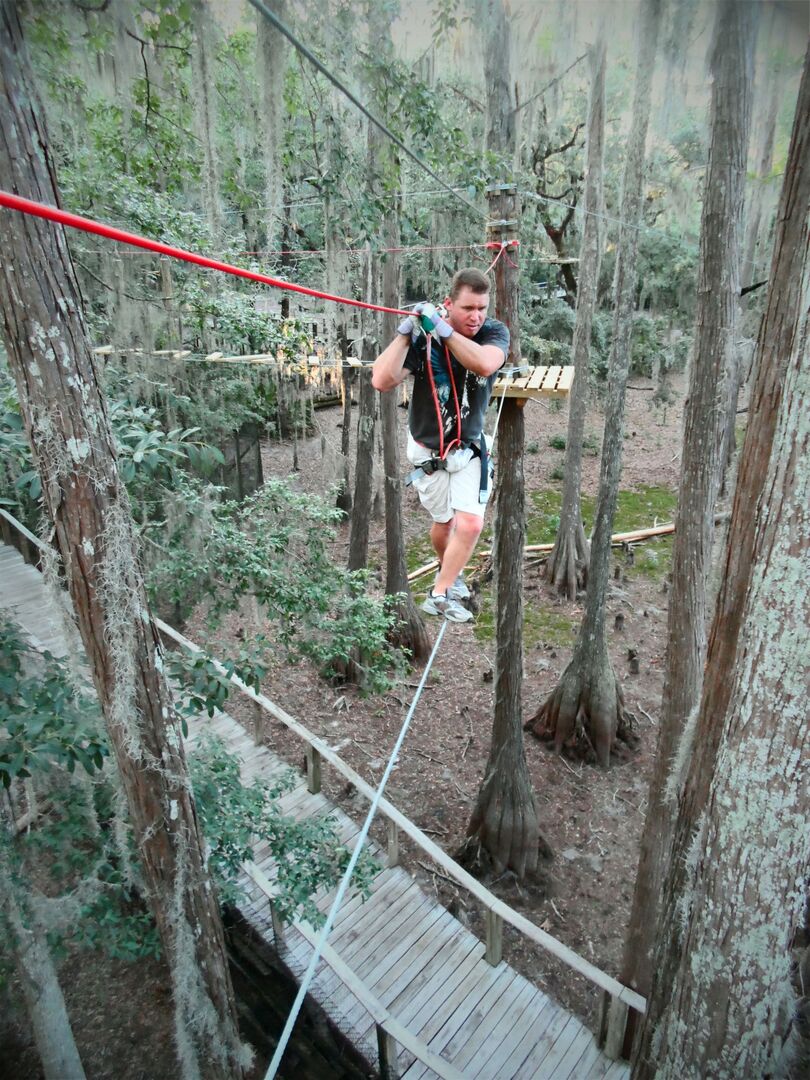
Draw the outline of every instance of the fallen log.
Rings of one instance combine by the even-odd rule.
[[[636,543],[675,533],[675,523],[671,522],[662,525],[628,532],[613,534],[611,541],[612,546]],[[417,580],[428,573],[438,569],[438,561],[434,560],[412,571],[408,576],[408,582]],[[524,548],[524,556],[549,553],[553,549],[554,543],[529,545]],[[728,512],[715,514],[714,523],[718,524],[730,518]],[[488,549],[477,554],[481,557],[488,557],[492,555],[492,550]]]

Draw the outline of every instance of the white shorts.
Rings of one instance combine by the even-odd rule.
[[[413,484],[423,506],[437,523],[445,523],[451,520],[456,512],[464,512],[483,518],[485,514],[486,504],[479,501],[481,469],[481,458],[474,455],[470,448],[451,451],[446,458],[447,468],[414,479]],[[416,467],[433,456],[434,452],[415,441],[409,431],[406,452],[409,462]],[[486,493],[491,491],[491,474]]]

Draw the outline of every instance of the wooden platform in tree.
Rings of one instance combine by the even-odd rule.
[[[494,384],[493,397],[503,397],[521,399],[556,397],[565,397],[569,395],[573,383],[574,373],[574,366],[538,366],[514,379],[501,375]]]
[[[404,868],[385,866],[386,854],[371,845],[382,866],[366,903],[354,894],[344,901],[310,992],[334,1022],[373,1063],[378,1059],[378,1021],[399,1044],[398,1075],[413,1080],[418,1077],[522,1078],[538,1080],[587,1080],[598,1077],[618,1080],[629,1075],[627,1063],[610,1061],[599,1049],[591,1032],[576,1018],[504,962],[492,967],[485,958],[485,945],[420,888]],[[0,607],[15,616],[35,646],[64,656],[66,648],[62,626],[37,570],[26,564],[14,548],[0,544]],[[308,925],[293,925],[276,937],[267,896],[256,880],[273,881],[273,860],[265,843],[255,845],[253,871],[247,867],[243,880],[245,899],[240,906],[243,916],[272,944],[299,979],[310,960],[315,934]],[[243,778],[274,776],[288,766],[266,746],[256,746],[252,737],[225,712],[191,722],[189,736],[191,747],[207,731],[215,732],[242,761]],[[282,810],[298,819],[332,815],[344,844],[350,845],[360,832],[357,824],[320,794],[310,794],[303,776],[279,802]],[[319,897],[319,907],[326,912],[334,895],[330,892]],[[421,1049],[421,1061],[407,1045]],[[427,1056],[435,1067],[423,1064]]]

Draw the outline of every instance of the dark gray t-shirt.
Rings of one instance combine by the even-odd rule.
[[[490,400],[497,372],[487,377],[477,375],[463,367],[437,338],[432,339],[432,370],[436,393],[435,400],[427,368],[425,335],[420,335],[416,342],[412,342],[407,353],[404,366],[414,377],[409,413],[409,427],[411,434],[416,441],[436,451],[440,450],[439,419],[436,404],[437,399],[445,445],[459,437],[465,445],[478,441],[482,432],[485,414]],[[508,354],[510,337],[506,325],[494,319],[486,319],[478,333],[471,340],[480,345],[495,345],[502,349],[505,359]],[[456,405],[450,381],[451,372],[457,395],[462,431],[458,432]]]

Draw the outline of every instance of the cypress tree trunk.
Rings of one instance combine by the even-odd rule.
[[[651,84],[661,10],[660,0],[643,0],[631,132],[628,140],[620,216],[622,220],[614,284],[615,302],[608,380],[609,385],[596,516],[591,555],[585,613],[572,658],[559,683],[527,725],[537,737],[553,741],[557,753],[565,746],[595,757],[601,766],[607,769],[617,737],[627,741],[631,737],[622,693],[608,654],[605,624],[606,597],[609,584],[611,537],[621,471],[624,405],[629,364],[636,281],[636,267],[645,145],[650,110]]]
[[[672,837],[672,808],[664,792],[678,740],[689,716],[699,702],[705,651],[707,598],[724,419],[724,376],[736,343],[734,330],[739,288],[739,241],[748,136],[750,72],[753,42],[752,7],[724,0],[716,8],[712,59],[711,141],[704,193],[695,342],[685,416],[681,476],[673,556],[673,569],[668,616],[668,643],[657,755],[652,781],[623,966],[623,981],[646,996],[651,976],[649,967],[665,861]]]
[[[407,650],[415,661],[427,659],[431,646],[424,620],[413,599],[408,580],[403,532],[401,471],[399,445],[398,393],[390,392],[379,395],[380,421],[382,444],[386,548],[386,595],[399,597],[395,609],[398,622],[392,631],[392,641]],[[386,250],[381,261],[381,304],[396,309],[400,304],[401,278],[398,252],[394,251],[401,243],[399,203],[389,201],[382,225],[382,245]],[[375,139],[368,144],[374,156],[372,173],[377,179],[378,194],[388,198],[399,190],[401,182],[401,167],[398,153],[390,141]],[[374,42],[378,60],[393,59],[390,25],[390,11],[373,3],[369,8],[369,37]],[[387,117],[388,107],[383,73],[378,69],[371,83],[373,107],[378,116]],[[392,341],[400,317],[384,312],[380,317],[380,337],[383,342]]]
[[[701,702],[685,733],[671,787],[677,799],[677,819],[663,898],[661,927],[654,955],[652,986],[633,1074],[635,1078],[702,1076],[723,1078],[790,1074],[782,1054],[793,1011],[790,988],[791,938],[803,912],[810,869],[807,820],[810,810],[807,739],[808,622],[810,618],[807,553],[810,542],[810,364],[808,357],[810,278],[807,225],[810,208],[810,51],[806,58],[782,192],[767,306],[757,343],[757,375],[732,512],[723,579],[711,630]]]
[[[363,356],[364,366],[359,373],[359,411],[357,427],[357,441],[354,496],[350,535],[348,566],[349,570],[363,569],[367,566],[369,533],[373,493],[373,462],[376,402],[377,395],[371,384],[371,364],[375,355],[375,344],[372,338],[365,338],[363,344]]]
[[[11,955],[28,1013],[45,1080],[85,1080],[85,1074],[75,1041],[59,980],[44,931],[27,907],[23,884],[17,881],[4,849],[13,842],[10,817],[6,809],[6,798],[3,794],[0,806],[0,848],[0,924],[4,932],[4,943]]]
[[[284,101],[284,86],[287,51],[285,38],[262,13],[257,12],[257,70],[259,75],[262,129],[262,146],[265,174],[265,201],[264,218],[266,225],[266,246],[270,249],[287,246],[282,243],[283,225],[282,211],[283,193],[283,172],[281,148],[283,135]],[[268,7],[284,23],[287,19],[287,0],[265,0]]]
[[[220,194],[220,174],[216,132],[217,128],[217,115],[214,54],[215,26],[208,0],[194,0],[194,30],[191,48],[194,114],[197,131],[203,150],[202,185],[203,207],[214,243],[218,245],[222,239],[223,221]]]
[[[558,532],[545,571],[547,577],[561,595],[574,599],[578,590],[586,586],[590,551],[582,523],[581,508],[581,477],[582,445],[588,396],[590,339],[596,300],[602,249],[601,237],[602,177],[604,151],[605,99],[605,40],[601,28],[599,40],[591,51],[592,83],[588,125],[587,167],[583,208],[583,231],[579,259],[580,274],[577,286],[576,315],[572,350],[575,374],[569,406],[564,485]]]
[[[494,721],[488,762],[467,831],[463,860],[473,863],[491,863],[497,872],[509,868],[521,879],[537,869],[539,847],[548,855],[550,851],[540,835],[537,809],[526,761],[522,729],[523,629],[523,549],[525,534],[525,502],[523,463],[525,427],[521,401],[506,400],[501,415],[497,446],[499,487],[494,544],[496,619],[496,659]],[[512,159],[514,131],[513,101],[509,87],[511,67],[509,26],[502,0],[486,0],[485,77],[488,90],[488,148]],[[520,363],[520,338],[518,314],[519,276],[515,259],[500,259],[495,266],[496,294],[496,315],[510,330],[510,348],[507,365]],[[520,202],[513,186],[489,189],[490,216],[493,221],[519,220]],[[507,234],[498,230],[492,239],[504,240]]]
[[[26,428],[40,472],[45,508],[54,525],[69,590],[127,801],[145,880],[146,896],[154,914],[173,976],[178,1051],[185,1075],[221,1079],[241,1075],[242,1057],[219,910],[208,874],[173,703],[163,673],[157,634],[149,615],[127,495],[118,475],[114,440],[86,332],[77,281],[62,229],[34,218],[4,212],[0,217],[0,245],[6,256],[0,266],[0,300],[3,312],[3,334]],[[0,116],[0,186],[44,203],[59,204],[47,137],[15,6],[0,6],[0,95],[5,104]]]
[[[345,334],[341,337],[340,346],[342,408],[341,448],[343,475],[342,479],[339,483],[336,498],[336,506],[347,517],[352,511],[352,497],[350,483],[350,470],[349,461],[351,434],[351,422],[352,392],[356,379],[356,368],[348,366],[348,340]]]

